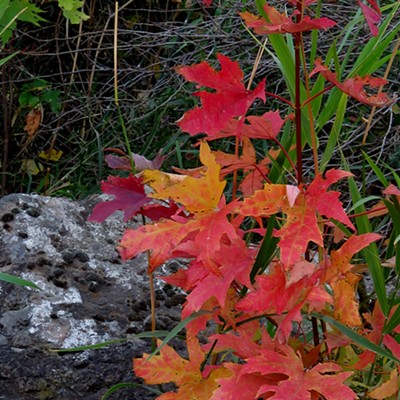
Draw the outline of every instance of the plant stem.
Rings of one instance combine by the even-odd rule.
[[[300,87],[301,77],[300,71],[301,63],[301,43],[302,37],[301,33],[295,33],[294,36],[295,43],[294,47],[295,55],[295,116],[296,142],[297,168],[297,183],[299,186],[302,182],[302,138],[301,109]],[[297,6],[298,13],[296,16],[296,22],[300,23],[302,18],[303,12],[303,1],[298,1]]]

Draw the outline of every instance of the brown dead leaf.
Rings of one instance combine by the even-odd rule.
[[[41,121],[41,113],[40,109],[35,108],[35,109],[30,110],[26,117],[26,124],[24,128],[24,131],[26,131],[28,135],[27,141],[31,140],[38,129]]]

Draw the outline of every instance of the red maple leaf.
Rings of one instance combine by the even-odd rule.
[[[167,201],[164,202],[164,205],[151,203],[154,200],[145,194],[142,178],[131,175],[127,178],[113,177],[108,177],[108,180],[102,182],[101,187],[102,192],[106,194],[113,195],[116,199],[101,202],[96,205],[87,221],[98,222],[102,222],[116,211],[120,210],[124,212],[124,220],[125,222],[137,214],[141,214],[149,218],[154,221],[164,218],[169,218],[174,215],[179,213],[179,209],[175,203]]]
[[[246,12],[240,13],[240,15],[244,20],[246,24],[249,28],[253,28],[256,33],[261,35],[265,34],[288,33],[292,34],[317,29],[327,29],[337,24],[328,18],[322,18],[312,19],[306,15],[300,22],[294,22],[292,17],[287,17],[285,13],[279,13],[275,8],[264,4],[264,10],[269,19],[269,23],[262,17]]]
[[[229,288],[235,280],[236,285],[241,284],[247,287],[251,287],[251,283],[249,277],[250,271],[254,260],[251,253],[242,239],[238,238],[230,243],[221,243],[218,250],[215,250],[213,254],[213,261],[217,266],[219,274],[216,275],[204,266],[204,261],[191,263],[186,271],[178,271],[179,281],[174,280],[174,275],[163,279],[171,284],[177,284],[190,292],[186,299],[187,300],[182,313],[183,318],[190,316],[194,312],[199,311],[206,302],[214,296],[222,309],[224,307]],[[204,249],[203,245],[200,249]]]
[[[279,263],[270,267],[270,271],[268,275],[257,276],[256,281],[255,290],[251,292],[237,304],[236,309],[241,310],[268,314],[271,315],[280,315],[287,313],[281,321],[279,325],[278,338],[283,341],[288,338],[292,329],[292,321],[302,322],[302,317],[300,311],[304,306],[308,305],[310,311],[315,310],[320,310],[324,307],[326,303],[331,303],[332,299],[325,289],[319,287],[319,279],[321,275],[320,271],[306,271],[302,270],[303,275],[298,277],[296,281],[291,283],[284,270],[284,266]]]
[[[323,245],[322,235],[319,229],[317,221],[317,213],[327,217],[336,219],[351,228],[355,229],[345,212],[339,199],[339,192],[333,191],[328,191],[329,186],[344,177],[349,176],[348,172],[329,170],[325,179],[318,175],[305,191],[291,185],[265,184],[264,189],[256,191],[252,197],[247,198],[237,206],[238,213],[245,216],[262,217],[267,217],[280,212],[286,214],[287,218],[282,227],[274,232],[274,236],[280,237],[281,261],[288,268],[298,260],[305,251],[309,242],[312,241],[320,246]]]
[[[140,211],[143,206],[153,200],[146,196],[142,179],[131,175],[127,178],[113,177],[108,177],[108,180],[101,183],[101,189],[103,193],[109,194],[115,196],[115,199],[97,204],[88,219],[89,221],[102,222],[116,211],[121,209],[124,213],[124,221],[127,221]]]
[[[219,180],[220,166],[216,163],[215,158],[207,143],[203,142],[200,149],[200,158],[207,169],[196,178],[189,176],[171,182],[170,175],[157,171],[145,171],[144,175],[148,183],[154,190],[152,197],[162,200],[174,199],[194,215],[190,218],[181,216],[168,220],[164,220],[154,224],[143,226],[137,229],[127,229],[120,243],[120,252],[123,259],[129,259],[144,251],[150,250],[150,272],[170,258],[178,256],[177,252],[183,253],[189,258],[193,258],[202,263],[204,267],[218,276],[222,273],[219,270],[220,265],[214,260],[214,256],[220,249],[221,244],[227,240],[233,242],[242,236],[239,230],[240,220],[228,221],[228,216],[233,213],[236,206],[236,203],[225,204],[223,193],[225,182]]]
[[[242,192],[244,197],[249,197],[257,190],[262,189],[265,178],[269,170],[267,166],[270,162],[269,156],[266,157],[258,163],[257,163],[255,150],[251,142],[248,138],[244,137],[243,140],[242,153],[239,157],[233,154],[228,154],[218,150],[215,154],[216,160],[222,167],[221,174],[222,178],[233,171],[242,170],[245,177],[240,182],[239,188]]]
[[[221,65],[221,70],[217,71],[206,62],[187,67],[182,67],[178,68],[178,72],[187,80],[215,90],[215,92],[209,92],[204,90],[195,94],[201,101],[202,107],[197,107],[185,113],[184,116],[177,122],[180,128],[191,135],[195,135],[199,133],[203,133],[214,135],[223,129],[231,118],[235,117],[244,116],[251,105],[258,98],[265,101],[265,79],[253,90],[247,90],[243,84],[244,75],[237,62],[233,62],[227,57],[217,53],[217,57]]]
[[[389,186],[382,192],[386,195],[394,195],[398,197],[400,197],[400,189],[393,185],[394,184],[389,184]]]
[[[381,13],[380,9],[375,0],[367,0],[367,2],[372,6],[370,7],[369,7],[363,3],[362,2],[361,0],[357,0],[366,20],[371,31],[372,35],[377,36],[379,32],[377,27],[376,24],[379,23],[381,17]]]
[[[357,399],[357,395],[348,387],[343,382],[353,373],[349,372],[342,372],[341,367],[331,361],[323,364],[318,364],[312,368],[306,369],[300,356],[296,354],[290,346],[286,345],[276,345],[276,349],[260,349],[260,355],[246,359],[247,363],[241,369],[240,376],[245,376],[248,374],[260,374],[265,377],[274,377],[276,381],[272,384],[266,384],[261,386],[258,391],[257,396],[267,395],[269,397],[277,399],[283,399],[309,400],[313,399],[312,392],[315,392],[323,396],[327,400],[353,400]]]
[[[260,373],[246,374],[242,374],[242,365],[231,363],[224,363],[224,367],[231,371],[231,376],[218,379],[220,387],[214,391],[210,400],[222,400],[256,399],[260,397],[257,394],[259,388],[264,385],[276,382],[276,377],[270,378],[272,377],[264,376]],[[280,377],[284,379],[285,375]]]
[[[343,209],[342,204],[339,199],[340,192],[334,191],[328,191],[329,186],[343,178],[353,176],[350,172],[332,169],[327,171],[324,179],[321,175],[317,175],[307,189],[307,202],[315,208],[320,214],[338,221],[341,222],[355,231],[356,230],[354,226]]]
[[[374,88],[380,87],[387,83],[386,79],[368,76],[360,77],[359,76],[353,77],[341,82],[337,79],[337,75],[329,70],[329,68],[322,64],[321,59],[317,59],[315,63],[316,66],[309,76],[319,73],[328,81],[335,85],[338,89],[362,103],[372,106],[381,107],[390,105],[393,101],[393,99],[389,98],[387,94],[381,93],[374,95],[368,95],[364,89],[367,86]]]
[[[239,138],[240,140],[245,137],[256,139],[275,139],[279,133],[284,123],[290,118],[282,119],[278,111],[264,113],[262,116],[249,116],[244,119],[231,118],[226,125],[221,131],[213,133],[209,133],[206,139],[209,141],[233,136]]]

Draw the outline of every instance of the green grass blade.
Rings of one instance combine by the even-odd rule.
[[[20,51],[16,52],[5,57],[1,59],[0,60],[0,68],[3,65],[19,53],[19,52]]]
[[[0,281],[2,281],[10,283],[21,286],[25,286],[41,290],[40,289],[37,285],[30,281],[5,273],[0,272]]]
[[[398,239],[400,235],[400,208],[399,203],[395,199],[393,203],[385,199],[383,201],[387,208],[389,212],[393,225],[395,233],[397,237],[394,241],[394,245],[396,249],[396,272],[399,277],[400,275],[400,243]]]
[[[388,333],[392,333],[395,328],[400,324],[400,305],[395,311],[384,328],[383,331],[384,334]]]
[[[339,330],[349,338],[356,343],[362,347],[375,353],[392,361],[396,363],[400,363],[400,361],[389,352],[383,348],[367,339],[354,331],[343,324],[328,316],[317,314],[311,314],[319,319],[321,319],[330,324]]]
[[[162,392],[156,389],[142,384],[130,382],[122,382],[112,386],[109,390],[108,388],[107,392],[102,395],[101,400],[106,400],[110,395],[119,390],[126,388],[134,388],[138,387],[145,388],[158,396],[162,395]]]
[[[383,186],[387,187],[389,185],[389,181],[386,178],[384,174],[381,170],[376,164],[368,155],[368,154],[363,151],[362,152],[364,157],[375,174],[383,185]]]
[[[194,313],[181,322],[169,332],[159,347],[154,350],[149,356],[146,361],[150,360],[153,356],[157,355],[164,346],[171,340],[179,334],[179,332],[183,330],[186,326],[187,325],[195,319],[206,314],[212,314],[212,312],[210,311],[205,310],[201,310],[199,311]]]
[[[336,149],[344,119],[345,113],[347,109],[348,96],[344,93],[340,93],[340,99],[337,105],[334,110],[331,103],[327,102],[325,105],[324,109],[329,111],[329,114],[334,114],[336,109],[336,116],[333,124],[331,130],[329,137],[321,162],[321,171],[323,171],[328,163],[331,159],[334,151]]]
[[[373,195],[372,195],[361,199],[361,200],[355,203],[348,211],[349,213],[356,209],[360,206],[365,204],[373,200],[380,200],[381,198],[381,197]]]
[[[253,282],[256,275],[265,270],[265,269],[269,264],[277,248],[277,244],[280,240],[272,236],[275,228],[275,216],[272,216],[268,221],[266,234],[265,235],[251,271],[250,276],[251,281]]]
[[[98,349],[104,348],[111,345],[118,344],[135,339],[154,338],[158,338],[167,337],[170,332],[168,331],[154,331],[150,332],[144,332],[139,334],[129,335],[129,337],[110,340],[90,345],[78,346],[71,348],[50,349],[50,351],[60,353],[80,352],[82,351]]]
[[[385,287],[385,280],[376,243],[372,243],[362,251],[364,257],[368,266],[368,268],[372,278],[378,301],[385,316],[388,316],[389,307]],[[362,215],[355,218],[356,226],[359,234],[371,233],[372,231],[367,215]],[[355,204],[361,200],[361,196],[359,191],[353,178],[348,179],[353,204]],[[365,208],[363,204],[355,209],[355,213],[360,213],[365,212]]]

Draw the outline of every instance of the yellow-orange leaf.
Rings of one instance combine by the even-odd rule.
[[[345,279],[342,279],[331,285],[334,292],[334,318],[348,326],[356,327],[361,325],[362,322],[360,317],[358,303],[355,297],[356,286],[361,277],[351,273],[347,273]]]
[[[388,398],[397,394],[399,390],[399,385],[398,372],[396,368],[391,371],[389,380],[383,383],[378,387],[368,393],[368,396],[375,400],[379,400],[390,399]]]
[[[43,151],[39,153],[39,157],[46,160],[51,161],[58,161],[61,157],[63,153],[61,150],[51,149],[51,151]]]
[[[150,250],[149,271],[150,272],[170,258],[172,249],[176,247],[190,231],[190,227],[198,225],[196,220],[189,221],[185,224],[179,223],[173,220],[166,220],[150,225],[142,226],[136,230],[132,229],[127,229],[124,234],[120,243],[119,249],[121,256],[124,260],[130,259],[145,251]]]
[[[216,380],[230,375],[230,372],[223,367],[212,369],[210,373],[206,375],[200,370],[204,357],[196,337],[188,337],[187,341],[190,358],[190,360],[182,359],[171,346],[166,345],[160,350],[160,354],[149,359],[149,355],[145,353],[142,358],[134,359],[133,363],[135,374],[145,380],[147,384],[159,384],[163,383],[174,382],[178,388],[178,392],[169,392],[162,395],[157,398],[159,400],[210,400],[212,393],[220,386]],[[158,341],[159,346],[162,342]]]
[[[172,180],[170,175],[157,171],[152,171],[146,170],[143,175],[145,183],[149,184],[156,192],[151,196],[158,199],[171,199],[185,206],[188,211],[195,214],[210,211],[216,209],[223,193],[226,182],[219,179],[221,166],[215,161],[215,156],[211,151],[207,143],[203,142],[200,148],[200,160],[206,167],[206,172],[199,177],[186,176],[181,180]]]

